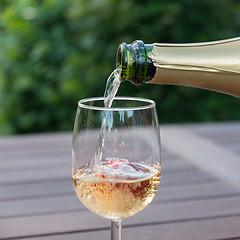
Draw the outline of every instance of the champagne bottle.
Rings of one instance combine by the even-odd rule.
[[[167,44],[161,43],[145,44],[141,41],[136,41],[131,44],[121,43],[118,49],[116,63],[118,68],[122,68],[121,77],[122,81],[128,80],[129,81],[136,85],[140,85],[144,82],[156,84],[169,84],[187,86],[212,90],[232,95],[240,98],[240,37],[226,40],[202,43],[184,44]]]

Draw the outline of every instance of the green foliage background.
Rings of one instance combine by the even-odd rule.
[[[115,67],[116,50],[119,44],[124,41],[128,43],[141,38],[145,43],[162,42],[197,42],[223,39],[240,36],[240,2],[236,0],[203,0],[199,1],[187,0],[143,0],[25,0],[0,0],[0,134],[5,134],[68,130],[72,129],[77,102],[81,98],[103,95],[107,77]],[[156,85],[145,85],[141,87],[134,86],[130,83],[126,82],[121,85],[118,95],[126,95],[146,97],[156,100],[158,106],[160,123],[231,120],[240,120],[240,100],[233,97],[208,91],[184,87]]]

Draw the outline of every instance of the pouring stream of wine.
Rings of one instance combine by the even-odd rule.
[[[112,103],[120,85],[121,81],[121,69],[115,69],[110,75],[108,78],[106,85],[104,96],[104,104],[105,108],[111,108],[112,104]],[[93,169],[98,169],[101,164],[104,149],[105,137],[106,137],[108,122],[107,124],[108,115],[109,111],[105,111],[103,117],[99,135],[97,150],[95,156],[95,158],[93,164]]]

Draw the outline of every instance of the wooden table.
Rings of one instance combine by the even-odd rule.
[[[197,124],[189,125],[165,125],[161,126],[162,144],[162,164],[163,172],[159,189],[154,201],[145,209],[137,215],[123,221],[123,239],[139,240],[143,239],[162,240],[178,239],[191,240],[211,240],[240,239],[240,122],[234,123]],[[70,159],[71,155],[71,133],[54,133],[7,137],[0,138],[0,239],[56,240],[109,239],[109,221],[93,214],[81,204],[74,193],[71,181]]]

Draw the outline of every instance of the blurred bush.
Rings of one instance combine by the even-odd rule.
[[[240,3],[236,0],[204,0],[200,1],[184,0],[173,1],[163,0],[151,0],[147,1],[139,0],[44,0],[0,0],[0,134],[6,134],[68,130],[72,129],[77,102],[81,98],[103,95],[106,79],[115,66],[115,56],[118,45],[123,41],[129,43],[137,39],[142,39],[145,43],[160,42],[196,42],[223,39],[239,36],[240,24]],[[182,87],[145,84],[139,88],[126,82],[121,85],[118,95],[128,95],[152,98],[157,102],[160,115],[160,122],[181,122],[229,120],[240,119],[240,103],[239,99],[229,96],[204,90]]]

